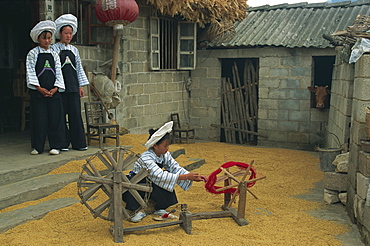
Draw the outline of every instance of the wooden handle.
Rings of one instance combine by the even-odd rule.
[[[112,57],[111,77],[112,82],[115,83],[116,78],[117,64],[118,58],[118,54],[120,43],[120,41],[121,35],[117,34],[116,33],[114,43],[114,47]]]

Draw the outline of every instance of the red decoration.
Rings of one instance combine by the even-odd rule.
[[[97,18],[100,22],[104,23],[109,26],[113,26],[116,24],[121,24],[126,25],[131,23],[137,19],[139,13],[139,9],[137,4],[135,0],[97,0],[95,7],[95,14]]]
[[[206,190],[211,193],[217,194],[226,193],[234,193],[236,190],[236,188],[230,188],[225,190],[219,191],[215,191],[218,189],[223,187],[213,185],[216,183],[217,179],[217,174],[218,174],[222,171],[220,168],[215,171],[209,175],[208,179],[205,185]],[[228,162],[223,164],[221,167],[224,168],[228,168],[234,166],[236,166],[242,169],[247,169],[249,165],[245,163],[237,162]],[[250,167],[251,176],[250,174],[249,180],[256,178],[256,173],[254,169]],[[252,182],[247,184],[247,188],[251,188],[256,182]]]

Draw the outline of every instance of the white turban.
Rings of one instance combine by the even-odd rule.
[[[173,125],[173,121],[170,121],[166,123],[155,132],[153,134],[150,138],[145,144],[145,146],[147,149],[151,148],[155,144],[166,134],[171,132],[172,130]]]
[[[52,33],[52,35],[54,35],[56,28],[56,26],[54,22],[49,20],[44,20],[46,21],[41,21],[37,24],[34,27],[30,32],[30,36],[35,43],[39,43],[38,38],[41,33],[45,31],[48,31]]]
[[[63,26],[68,26],[68,25],[72,27],[72,34],[75,35],[77,31],[77,25],[78,27],[77,19],[74,15],[70,14],[65,14],[63,15],[62,15],[55,20],[56,28],[56,33],[55,35],[57,39],[60,39],[60,31]]]

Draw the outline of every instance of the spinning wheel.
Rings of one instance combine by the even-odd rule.
[[[122,171],[129,168],[141,156],[126,148],[120,147],[110,152],[104,147],[93,156],[87,159],[85,164],[82,167],[82,172],[78,184],[78,194],[81,199],[81,203],[85,205],[91,212],[95,218],[99,217],[106,220],[114,221],[114,226],[113,230],[116,243],[123,240],[123,234],[122,223],[123,219],[129,219],[130,215],[123,205],[122,194],[129,191],[142,207],[146,208],[147,204],[145,200],[139,195],[138,191],[151,192],[152,188],[146,185],[136,184],[148,175],[147,171],[143,169],[130,180],[126,176]]]
[[[123,228],[123,219],[130,219],[130,215],[123,205],[122,195],[126,192],[130,192],[144,210],[147,206],[147,201],[139,195],[138,191],[143,191],[148,194],[152,191],[152,187],[142,184],[137,183],[149,174],[144,168],[130,180],[126,176],[122,171],[129,169],[140,156],[126,148],[120,147],[112,151],[103,148],[93,156],[87,159],[82,169],[78,183],[78,194],[83,204],[89,209],[95,218],[99,217],[115,223],[111,227],[111,231],[114,237],[114,240],[117,244],[123,242],[123,233],[128,232],[145,230],[176,225],[180,225],[184,229],[186,233],[190,234],[192,229],[192,221],[196,220],[205,219],[231,217],[241,226],[249,224],[244,218],[246,202],[246,192],[250,193],[257,198],[249,189],[259,180],[265,178],[265,176],[256,179],[256,173],[252,167],[253,161],[249,164],[237,162],[227,162],[209,176],[205,186],[207,190],[212,193],[219,194],[224,193],[224,204],[222,207],[223,211],[202,212],[192,214],[187,211],[187,205],[182,203],[180,217],[178,221],[171,221],[142,226]],[[237,196],[239,196],[238,209],[237,211],[231,207]],[[224,183],[223,187],[215,185],[223,181]],[[221,172],[222,176],[217,177]],[[237,168],[235,172],[231,170]],[[238,181],[238,177],[243,177],[239,180]],[[233,181],[237,183],[232,184]]]
[[[254,198],[259,199],[249,189],[259,180],[266,178],[266,176],[256,178],[257,175],[255,171],[252,167],[254,161],[250,161],[252,162],[249,164],[238,162],[227,162],[218,169],[209,175],[209,177],[205,185],[206,190],[211,193],[218,194],[224,193],[224,205],[221,207],[225,210],[230,210],[232,205],[236,199],[237,196],[239,196],[238,209],[237,213],[232,212],[236,221],[240,225],[249,223],[244,219],[245,214],[246,200],[246,192],[249,192]],[[218,186],[215,184],[223,181],[224,187]],[[237,168],[236,172],[231,171],[231,168]],[[224,175],[218,177],[216,176],[221,173]],[[242,177],[239,181],[237,177],[241,177]],[[232,181],[237,182],[233,185]]]

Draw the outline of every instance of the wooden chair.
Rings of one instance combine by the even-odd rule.
[[[106,112],[104,106],[102,102],[85,102],[84,104],[85,110],[87,130],[87,136],[88,144],[89,146],[92,140],[99,140],[99,148],[101,148],[102,144],[106,142],[106,138],[116,139],[116,146],[119,147],[119,125],[117,124],[106,123]]]
[[[172,136],[174,143],[178,142],[181,143],[184,141],[186,142],[184,143],[188,143],[189,139],[194,139],[195,135],[195,133],[194,129],[186,128],[181,128],[181,126],[178,113],[175,113],[171,114],[171,120],[173,121],[173,125]]]

